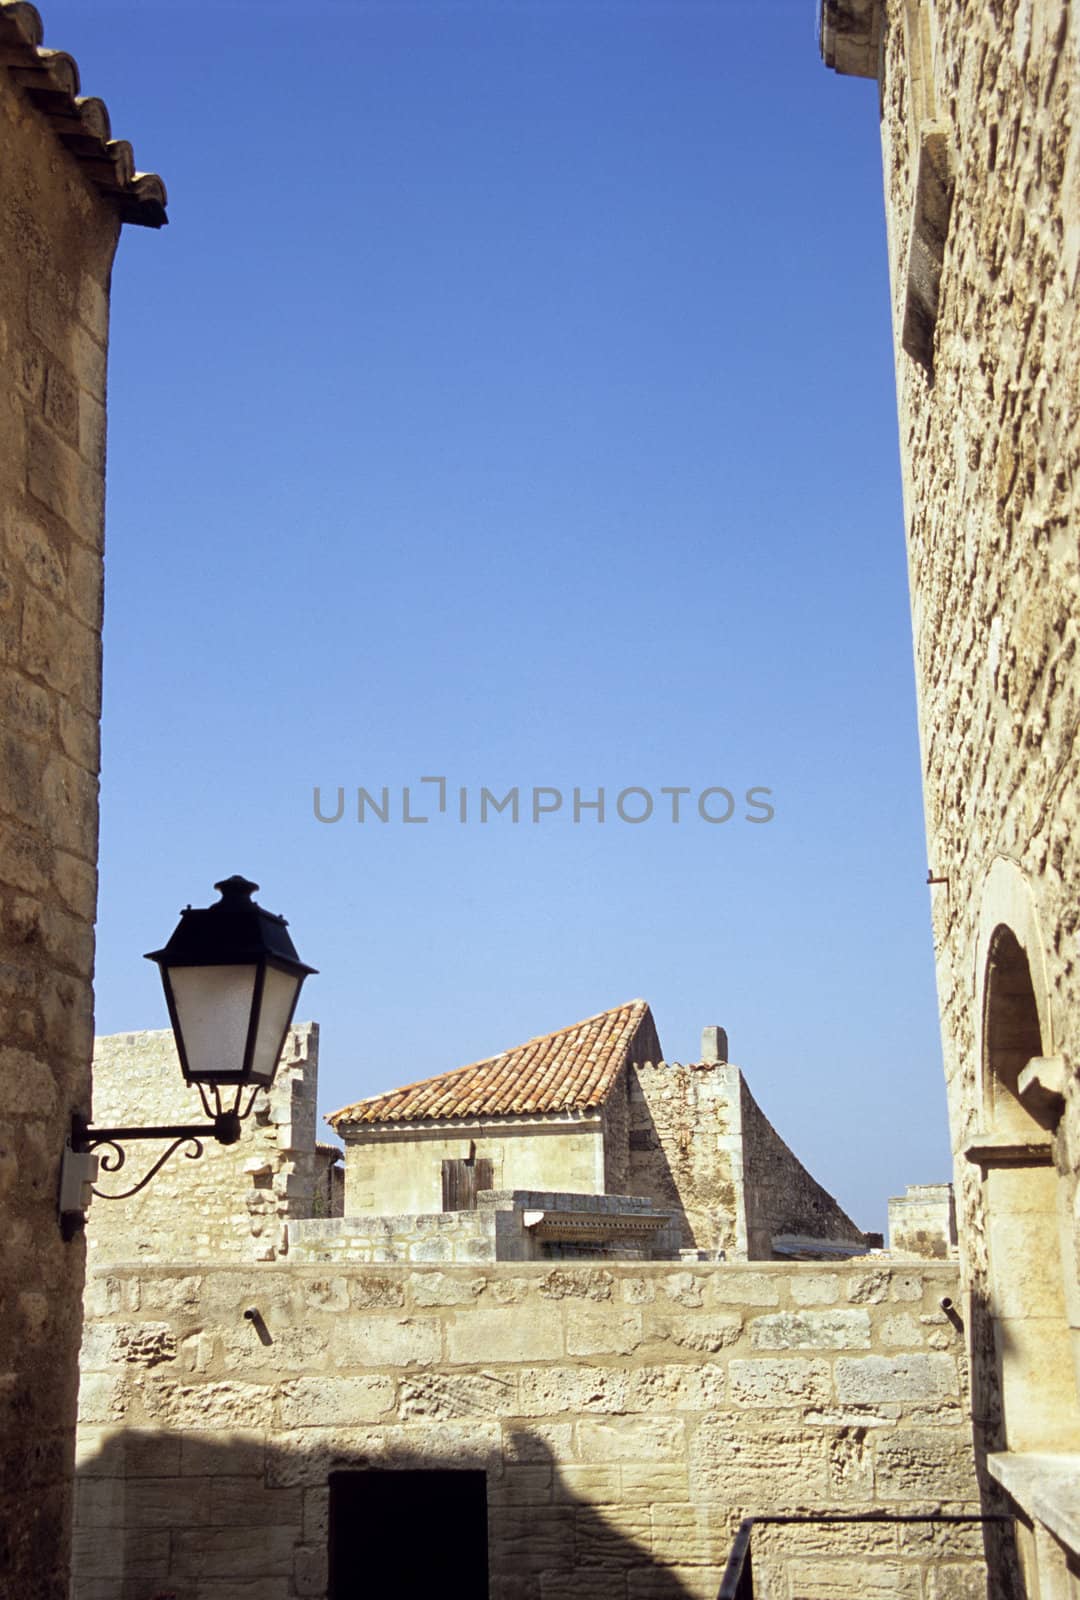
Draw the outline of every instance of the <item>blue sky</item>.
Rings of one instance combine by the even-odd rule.
[[[323,1109],[478,1058],[638,995],[650,1000],[669,1059],[694,1058],[702,1024],[721,1022],[763,1108],[800,1156],[864,1226],[883,1227],[886,1196],[949,1173],[934,989],[895,419],[875,84],[835,77],[818,61],[813,0],[574,0],[217,5],[211,19],[183,4],[43,6],[48,44],[71,51],[141,166],[167,179],[172,224],[160,234],[126,228],[113,278],[98,1031],[165,1025],[155,970],[139,956],[164,941],[182,904],[209,902],[215,878],[243,871],[289,919],[301,954],[319,969],[299,1008],[322,1023]],[[523,792],[523,819],[475,820],[481,787]],[[354,821],[356,786],[392,791],[392,821]],[[740,801],[729,823],[702,822],[696,795],[725,787]],[[621,822],[614,797],[634,785],[655,797],[647,823]],[[572,817],[573,789],[607,796],[606,821]],[[527,821],[532,787],[559,788],[563,811]],[[747,823],[743,793],[770,788],[773,820]],[[349,800],[341,823],[314,819],[314,786],[331,812],[339,784]],[[690,788],[678,826],[660,788]],[[428,823],[400,821],[404,785]],[[432,811],[435,774],[448,780],[448,812]]]

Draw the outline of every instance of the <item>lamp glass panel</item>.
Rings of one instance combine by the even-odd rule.
[[[252,1062],[252,1080],[268,1085],[275,1074],[302,977],[281,971],[268,964],[265,972],[259,1020]]]
[[[222,1077],[235,1078],[242,1072],[253,1003],[257,966],[253,963],[240,965],[171,967],[169,977],[187,1057],[189,1077],[209,1081]]]

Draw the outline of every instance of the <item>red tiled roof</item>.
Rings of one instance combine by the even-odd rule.
[[[348,1125],[588,1110],[600,1106],[627,1060],[660,1060],[661,1053],[651,1013],[645,1000],[636,1000],[550,1034],[534,1038],[491,1059],[465,1066],[350,1105],[325,1118],[337,1130]]]

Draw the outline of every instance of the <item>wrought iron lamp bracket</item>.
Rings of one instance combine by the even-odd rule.
[[[147,1186],[176,1151],[186,1144],[185,1157],[194,1160],[202,1156],[207,1137],[223,1145],[235,1144],[240,1138],[242,1121],[251,1113],[258,1090],[254,1090],[243,1110],[238,1110],[240,1095],[233,1109],[223,1110],[216,1087],[212,1104],[199,1084],[201,1099],[211,1121],[205,1123],[137,1127],[95,1128],[78,1112],[72,1114],[71,1129],[63,1154],[59,1206],[61,1231],[68,1241],[85,1225],[85,1213],[92,1196],[110,1200],[129,1199]],[[168,1146],[139,1181],[126,1191],[110,1192],[96,1188],[97,1172],[114,1173],[126,1164],[128,1143],[143,1140],[169,1140]]]

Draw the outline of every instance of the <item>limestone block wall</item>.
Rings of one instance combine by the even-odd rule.
[[[739,1123],[739,1068],[725,1065],[697,1067],[663,1062],[631,1066],[627,1078],[628,1108],[628,1193],[651,1196],[657,1204],[672,1210],[680,1220],[683,1246],[746,1256],[746,1242],[741,1135]]]
[[[768,1122],[740,1074],[738,1090],[742,1144],[743,1191],[748,1253],[751,1259],[769,1259],[773,1253],[773,1240],[785,1236],[794,1239],[862,1243],[865,1237],[836,1201],[817,1183]]]
[[[86,1231],[91,1258],[102,1261],[199,1259],[208,1260],[272,1260],[288,1251],[288,1219],[312,1216],[316,1203],[317,1165],[322,1178],[320,1194],[326,1189],[325,1160],[317,1161],[315,1145],[319,1026],[308,1022],[291,1028],[273,1086],[260,1094],[238,1144],[224,1147],[209,1139],[199,1160],[189,1160],[179,1150],[142,1193],[125,1200],[93,1199]],[[94,1118],[100,1126],[199,1123],[207,1121],[197,1090],[183,1083],[171,1029],[109,1036],[94,1041]],[[99,1175],[98,1187],[105,1192],[125,1191],[150,1166],[157,1153],[153,1146],[132,1143],[123,1170]]]
[[[898,403],[929,860],[938,884],[930,891],[965,1279],[982,1307],[975,1331],[985,1444],[1077,1449],[1080,1439],[1075,1373],[1080,1366],[1080,1075],[1080,799],[1080,550],[1077,539],[1080,480],[1078,269],[1080,265],[1080,59],[1076,8],[1054,0],[1032,7],[967,0],[919,6],[888,0],[881,74],[882,142],[897,365]],[[1052,1058],[1053,1090],[1027,1119],[1007,1087],[996,1086],[986,1000],[998,928],[1007,928],[1020,944],[1035,1023],[1021,1056]],[[906,353],[903,334],[926,150],[933,139],[948,161],[949,205],[940,250],[940,288],[926,361]],[[1048,1165],[1032,1183],[965,1157],[966,1149],[1006,1127],[1049,1139]],[[1016,1378],[1016,1403],[1000,1418],[999,1367]]]
[[[59,143],[47,121],[16,85],[10,65],[0,65],[0,513],[0,1077],[0,1199],[6,1215],[0,1261],[0,1384],[0,1525],[6,1533],[0,1561],[21,1600],[64,1595],[83,1258],[82,1241],[61,1242],[56,1213],[60,1158],[73,1109],[86,1107],[89,1096],[97,852],[106,360],[110,271],[121,224]]]
[[[866,1237],[794,1156],[757,1106],[739,1067],[723,1063],[661,1063],[630,1066],[628,1077],[628,1193],[652,1195],[658,1205],[672,1208],[681,1221],[683,1247],[725,1252],[731,1258],[765,1260],[773,1258],[773,1238],[786,1234],[803,1240],[848,1241],[859,1247]]]
[[[315,1169],[313,1204],[313,1216],[339,1217],[344,1214],[344,1176],[343,1153],[340,1147],[318,1142],[315,1147]]]
[[[605,1185],[603,1123],[600,1114],[562,1117],[508,1117],[488,1120],[464,1119],[454,1122],[367,1128],[359,1124],[342,1127],[346,1146],[345,1177],[345,1214],[396,1214],[436,1212],[442,1207],[442,1161],[466,1159],[471,1155],[492,1161],[494,1188],[603,1193]]]
[[[579,1195],[534,1191],[484,1191],[475,1210],[389,1216],[353,1216],[289,1221],[289,1252],[293,1261],[338,1263],[475,1262],[518,1261],[583,1256],[599,1258],[632,1255],[645,1259],[674,1259],[680,1246],[680,1232],[667,1215],[658,1217],[650,1200],[622,1195]],[[541,1215],[554,1224],[555,1239],[537,1235],[527,1224]],[[583,1242],[574,1241],[575,1225],[582,1225]]]
[[[977,1493],[971,1464],[963,1339],[939,1308],[942,1295],[957,1296],[957,1268],[949,1264],[845,1270],[815,1265],[308,1266],[213,1267],[191,1264],[93,1270],[81,1401],[80,1484],[74,1600],[168,1593],[182,1600],[247,1593],[269,1600],[326,1594],[328,1481],[331,1471],[389,1468],[476,1468],[487,1472],[491,1600],[712,1599],[738,1518],[763,1510],[972,1510]],[[765,1596],[869,1594],[931,1600],[984,1593],[980,1538],[967,1531],[917,1525],[773,1531],[758,1544],[755,1591]]]
[[[894,1256],[944,1259],[956,1256],[958,1250],[954,1200],[952,1186],[947,1184],[909,1185],[903,1196],[890,1198],[888,1205],[889,1249]]]

